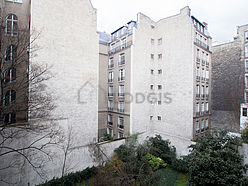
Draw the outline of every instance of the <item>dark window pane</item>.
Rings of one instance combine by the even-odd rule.
[[[12,90],[11,93],[11,102],[14,102],[16,99],[16,91]]]
[[[243,116],[247,116],[247,108],[243,108]]]

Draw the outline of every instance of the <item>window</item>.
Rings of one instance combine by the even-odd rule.
[[[18,33],[18,20],[17,16],[13,14],[9,14],[6,18],[6,34],[13,36],[17,35]]]
[[[162,69],[159,69],[158,72],[158,74],[162,74]]]
[[[161,45],[162,43],[162,38],[158,39],[158,45]]]
[[[201,106],[201,115],[204,115],[204,103],[202,103]]]
[[[125,54],[123,53],[119,55],[119,66],[121,66],[125,64]]]
[[[114,67],[114,58],[113,57],[109,59],[108,63],[108,67],[109,69]]]
[[[158,85],[158,90],[161,90],[162,89],[162,85]]]
[[[248,44],[246,44],[245,47],[245,57],[248,57]]]
[[[201,86],[201,94],[202,100],[205,96],[204,95],[204,86]]]
[[[154,74],[154,70],[152,68],[151,70],[151,74],[153,75]]]
[[[115,50],[115,43],[114,43],[110,45],[110,50],[113,51]]]
[[[246,116],[247,118],[247,108],[243,108],[243,116]]]
[[[124,102],[123,101],[119,101],[118,104],[118,112],[123,113],[124,113]]]
[[[154,45],[154,39],[151,39],[151,44]]]
[[[246,98],[245,103],[248,103],[248,92],[244,93],[246,94]]]
[[[209,72],[210,71],[206,70],[206,81],[209,81]]]
[[[5,1],[13,2],[22,3],[22,0],[7,0]]]
[[[120,81],[124,81],[125,79],[125,69],[120,69],[119,71],[119,75],[118,80]]]
[[[4,73],[4,83],[7,83],[12,82],[16,80],[16,69],[14,68],[11,68],[7,69]]]
[[[205,105],[205,110],[207,114],[209,110],[208,102],[206,102]]]
[[[154,54],[151,54],[151,60],[154,60]]]
[[[200,86],[198,85],[196,85],[196,97],[199,98],[200,96]]]
[[[119,97],[123,97],[124,95],[124,85],[119,85],[119,95],[118,93]]]
[[[6,47],[5,54],[5,62],[14,60],[17,56],[17,47],[13,46],[15,45],[10,45],[10,47],[9,45],[7,49]]]
[[[108,111],[113,111],[113,101],[112,100],[108,100],[107,107],[108,107]]]
[[[245,61],[245,67],[247,73],[248,71],[248,60]]]
[[[201,120],[201,132],[205,131],[204,130],[204,120]]]
[[[109,86],[108,89],[108,96],[112,97],[113,95],[113,86]]]
[[[195,132],[198,133],[200,132],[199,121],[196,121],[195,126]]]
[[[205,91],[206,98],[210,97],[209,96],[209,90],[208,86],[206,86]]]
[[[208,123],[208,119],[206,119],[205,122],[205,128],[208,129],[209,124]]]
[[[159,122],[160,120],[161,122],[162,118],[161,116],[157,116]]]
[[[121,41],[121,49],[127,48],[126,47],[126,38],[123,38]]]
[[[209,66],[209,56],[210,55],[206,54],[206,66]]]
[[[113,82],[114,76],[114,72],[109,72],[108,82]]]
[[[196,78],[199,82],[200,78],[200,71],[199,67],[197,67],[196,72]]]
[[[12,90],[8,90],[10,91],[7,91],[4,97],[4,105],[6,106],[15,102],[16,98],[16,91]]]
[[[247,89],[248,87],[248,76],[245,76],[245,80],[246,82],[245,83]]]
[[[162,60],[162,54],[158,54],[158,60]]]
[[[162,102],[160,101],[162,100],[158,100],[158,105],[161,105]]]
[[[123,138],[124,136],[124,134],[120,132],[118,132],[118,138]]]
[[[155,85],[150,85],[150,89],[153,90],[154,86]]]
[[[150,120],[154,119],[153,118],[153,116],[150,116]]]
[[[205,71],[206,70],[202,69],[202,74],[200,75],[202,75],[201,79],[204,80],[205,80]]]
[[[118,128],[123,129],[124,129],[124,118],[122,117],[118,117]]]
[[[108,114],[107,119],[107,121],[109,125],[113,125],[113,116],[110,114]]]
[[[113,129],[107,128],[107,134],[111,135],[113,138]]]
[[[248,31],[246,31],[245,34],[245,41],[248,41]]]
[[[9,114],[4,114],[4,119],[3,117],[4,123],[5,124],[9,124],[16,123],[16,114],[14,113],[7,113]]]

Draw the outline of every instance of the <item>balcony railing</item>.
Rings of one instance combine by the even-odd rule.
[[[196,80],[199,81],[200,81],[200,76],[196,76]]]
[[[107,107],[108,111],[113,111],[113,107],[108,107],[108,109]]]
[[[113,125],[113,122],[111,121],[106,122],[109,124],[107,125]]]
[[[113,79],[108,79],[108,83],[112,83],[113,81]]]
[[[203,111],[201,111],[200,114],[202,116],[206,113]]]
[[[205,60],[202,60],[202,66],[206,65],[205,64]]]
[[[206,78],[206,82],[208,83],[209,82],[209,78]]]
[[[209,67],[209,63],[210,62],[206,61],[206,66]]]
[[[114,67],[114,63],[110,63],[112,64],[108,64],[108,69],[110,69]]]
[[[108,52],[109,55],[114,54],[121,51],[121,50],[125,50],[123,49],[130,47],[132,45],[132,41],[127,42],[124,46],[124,44],[118,46],[112,49]]]
[[[125,59],[118,62],[119,66],[125,65],[125,60]]]
[[[125,80],[125,77],[118,77],[118,81],[120,82]]]
[[[124,113],[124,109],[122,109],[118,108],[117,111],[117,112],[122,113]]]
[[[197,56],[196,61],[199,65],[200,63],[200,58],[198,57]]]
[[[196,94],[196,98],[200,98],[200,94]]]
[[[196,37],[195,42],[196,44],[201,47],[209,51],[209,46],[198,39]]]
[[[204,99],[205,97],[205,95],[203,94],[201,94],[201,98]]]
[[[196,117],[199,117],[200,116],[200,112],[196,112]]]
[[[201,80],[204,81],[205,81],[205,77],[201,77]]]
[[[118,128],[120,129],[124,129],[124,125],[119,125],[118,123]]]

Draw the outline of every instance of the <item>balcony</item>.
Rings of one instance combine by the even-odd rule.
[[[200,99],[198,98],[200,98],[200,94],[196,94],[196,98]]]
[[[122,125],[118,124],[118,128],[123,130],[124,129],[124,125]]]
[[[113,79],[108,79],[108,83],[113,83]]]
[[[118,77],[118,81],[120,82],[125,81],[125,77],[121,76],[123,77]]]
[[[205,60],[202,60],[202,66],[206,65],[205,64]]]
[[[206,61],[206,67],[209,67],[209,63],[210,62]]]
[[[200,64],[200,58],[198,56],[196,59],[197,64]]]
[[[205,95],[203,94],[201,94],[201,99],[204,99],[205,97]]]
[[[108,69],[110,69],[114,67],[114,63],[110,64],[108,64]]]
[[[112,121],[108,121],[107,124],[109,125],[113,125],[113,122]]]
[[[196,37],[195,42],[195,44],[199,46],[208,51],[209,51],[209,46],[198,39]]]
[[[201,77],[201,80],[204,81],[205,81],[205,77]]]
[[[118,63],[119,66],[125,65],[125,59],[124,59],[120,61]]]
[[[110,55],[114,54],[123,50],[126,48],[130,47],[132,45],[132,41],[130,41],[126,43],[118,46],[110,50],[108,53]]]
[[[196,76],[196,80],[199,81],[200,81],[200,76]]]
[[[122,113],[124,113],[124,108],[119,108],[118,107],[117,112]]]
[[[108,111],[113,111],[113,107],[108,107],[108,109],[107,107]]]

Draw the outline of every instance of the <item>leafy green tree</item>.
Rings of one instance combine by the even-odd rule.
[[[243,157],[238,153],[238,147],[241,143],[239,138],[228,135],[225,131],[218,132],[216,131],[206,136],[198,138],[196,144],[189,146],[192,148],[191,153],[187,158],[188,160],[189,180],[190,184],[195,185],[206,185],[210,186],[213,185],[217,186],[240,185],[247,185],[247,180],[243,174],[247,169],[242,165],[243,161]]]

